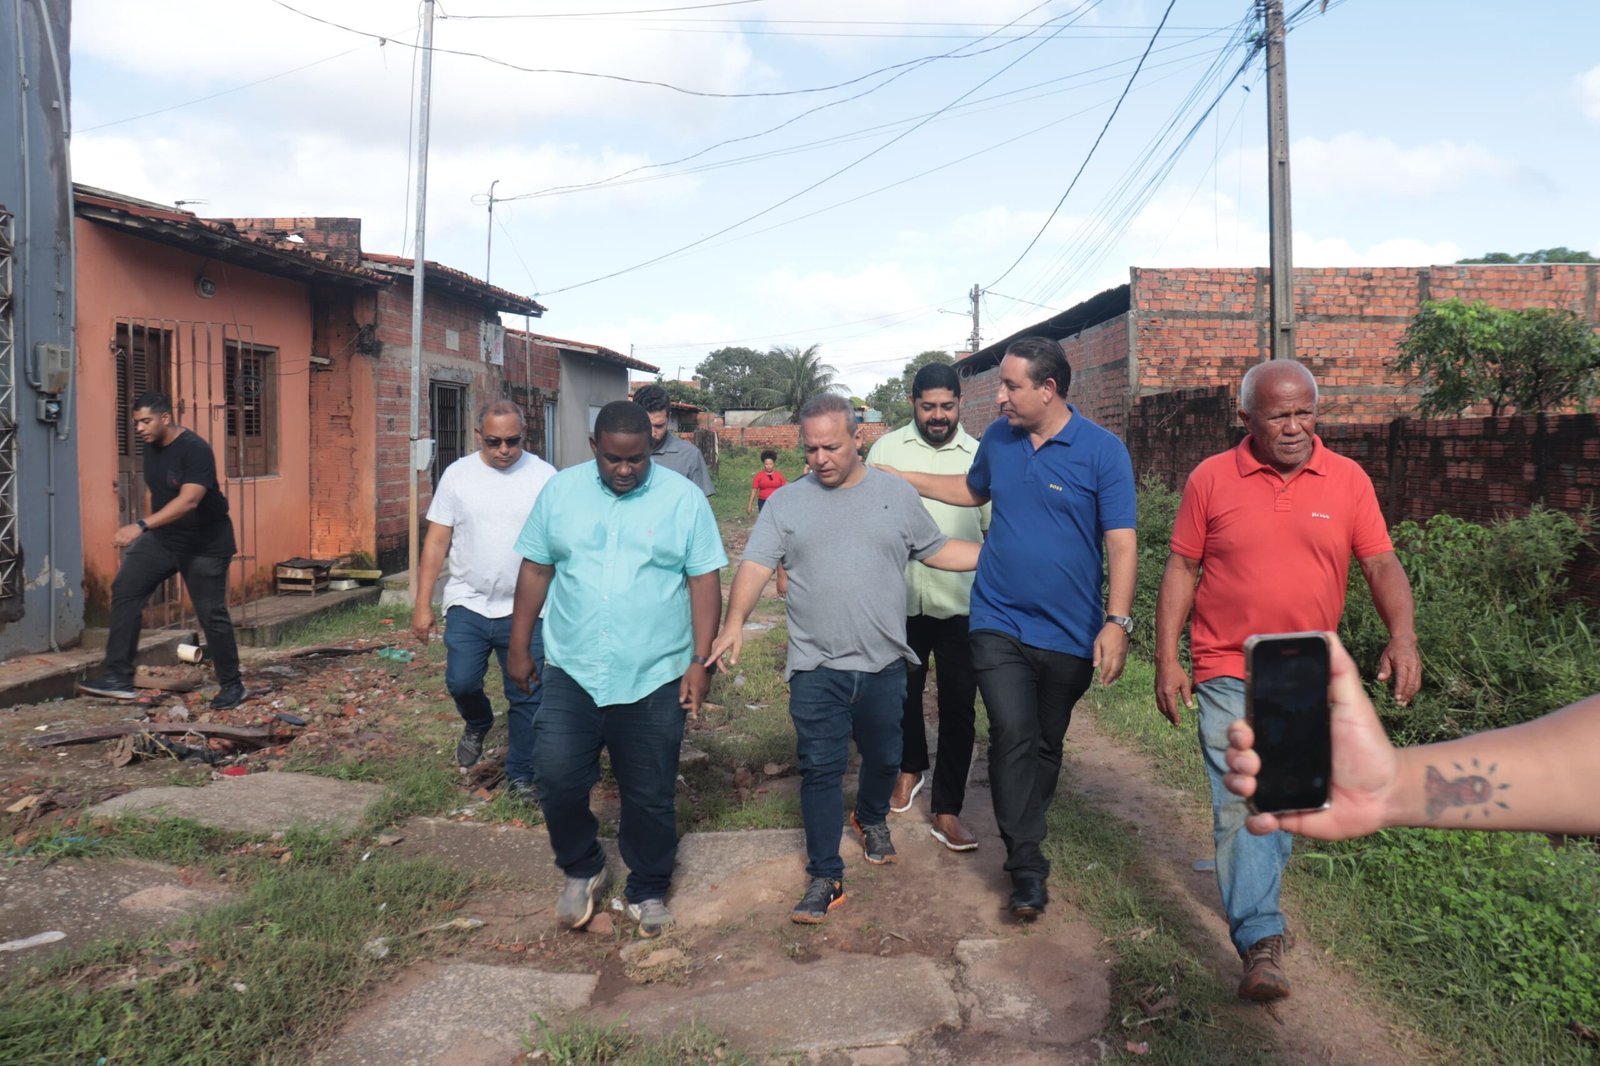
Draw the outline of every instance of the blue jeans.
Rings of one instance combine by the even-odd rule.
[[[490,653],[497,655],[507,702],[508,746],[506,758],[506,777],[513,781],[532,781],[534,776],[532,753],[535,719],[541,703],[541,683],[537,678],[531,693],[525,693],[505,675],[512,617],[488,618],[458,604],[447,610],[443,638],[447,654],[445,684],[468,729],[485,732],[493,725],[493,709],[483,687]],[[530,649],[536,671],[543,674],[541,624],[536,619]]]
[[[1204,759],[1212,793],[1217,880],[1233,944],[1241,955],[1263,937],[1282,934],[1286,928],[1279,904],[1281,877],[1292,850],[1292,835],[1281,831],[1265,836],[1254,836],[1243,827],[1249,812],[1245,801],[1225,788],[1227,733],[1230,724],[1244,716],[1244,682],[1237,677],[1218,677],[1199,684],[1194,691],[1199,705],[1198,726]]]
[[[900,767],[902,750],[901,707],[906,694],[906,662],[898,660],[879,672],[841,671],[823,667],[795,673],[790,680],[790,711],[797,734],[797,758],[802,777],[801,800],[806,839],[808,877],[842,878],[844,868],[839,846],[844,818],[842,784],[849,757],[849,741],[853,735],[861,758],[855,812],[864,826],[886,822],[889,801]]]
[[[629,872],[625,895],[630,902],[664,898],[669,887],[678,845],[675,804],[679,754],[686,715],[679,702],[679,680],[669,681],[635,703],[599,707],[577,681],[558,667],[548,666],[544,673],[544,700],[534,725],[534,757],[545,821],[556,862],[570,878],[588,878],[602,871],[607,859],[598,838],[598,823],[590,807],[590,792],[600,776],[600,751],[603,746],[609,753],[621,800],[618,846]]]

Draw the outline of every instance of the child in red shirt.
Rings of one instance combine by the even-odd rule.
[[[773,493],[787,484],[786,477],[775,468],[777,454],[775,450],[767,449],[761,452],[762,468],[753,476],[751,493],[746,508],[746,516],[750,515],[753,508],[758,512]],[[776,570],[777,594],[781,599],[787,594],[787,576],[781,564]]]

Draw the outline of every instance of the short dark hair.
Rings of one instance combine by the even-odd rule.
[[[477,413],[475,427],[481,433],[487,418],[496,416],[513,415],[518,419],[519,427],[525,429],[525,421],[523,413],[520,407],[508,399],[498,398],[489,401],[480,407]]]
[[[810,397],[799,407],[796,418],[798,422],[837,413],[845,416],[847,430],[853,434],[857,427],[857,413],[847,398],[835,392],[823,392]]]
[[[763,449],[760,453],[759,458],[763,461],[770,459],[775,461],[778,457],[777,452],[772,449]]]
[[[665,389],[661,385],[650,383],[639,387],[633,394],[633,402],[647,412],[669,411],[672,402]]]
[[[1042,387],[1046,380],[1055,380],[1058,395],[1066,396],[1071,380],[1071,369],[1062,346],[1054,339],[1036,335],[1017,339],[1007,346],[1004,356],[1017,356],[1029,363],[1029,378],[1035,386]]]
[[[173,405],[170,395],[162,391],[149,390],[138,395],[132,405],[132,410],[146,410],[155,415],[170,415],[173,411]]]
[[[593,433],[596,440],[604,433],[627,435],[636,434],[648,436],[651,431],[648,416],[644,408],[630,400],[618,400],[607,404],[601,408],[596,417]]]
[[[931,389],[949,389],[957,399],[961,394],[960,376],[951,364],[943,363],[930,363],[919,369],[912,380],[911,395],[914,400],[924,392]]]

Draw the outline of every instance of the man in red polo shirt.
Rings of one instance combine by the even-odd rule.
[[[1369,478],[1356,462],[1328,451],[1315,433],[1317,386],[1312,373],[1301,363],[1285,360],[1259,363],[1247,372],[1240,387],[1239,416],[1249,434],[1239,446],[1205,460],[1189,475],[1174,528],[1156,609],[1156,693],[1159,709],[1177,727],[1181,704],[1192,708],[1197,697],[1203,753],[1212,788],[1217,877],[1232,940],[1244,963],[1239,996],[1264,1002],[1288,996],[1291,986],[1282,968],[1285,926],[1279,903],[1281,873],[1292,848],[1288,832],[1259,837],[1241,832],[1248,812],[1244,801],[1224,788],[1228,726],[1244,715],[1244,641],[1251,634],[1335,630],[1342,614],[1351,555],[1356,557],[1391,639],[1379,660],[1378,680],[1393,679],[1397,702],[1406,703],[1420,687],[1420,670],[1411,587],[1394,551]],[[1179,661],[1179,637],[1191,609],[1192,682]]]

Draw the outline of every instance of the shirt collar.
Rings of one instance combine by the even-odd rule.
[[[1261,462],[1255,455],[1250,446],[1252,438],[1247,434],[1235,449],[1236,464],[1240,477],[1246,477],[1266,470],[1281,477],[1281,473],[1268,464]],[[1313,453],[1301,471],[1327,476],[1327,451],[1319,436],[1313,434]]]
[[[1075,439],[1081,431],[1080,423],[1083,419],[1075,405],[1068,403],[1067,407],[1070,412],[1071,416],[1061,430],[1051,437],[1045,440],[1043,444],[1058,443],[1070,446],[1075,443]],[[1015,440],[1026,440],[1031,436],[1028,430],[1016,428],[1011,428]]]
[[[657,464],[652,460],[648,472],[644,481],[632,491],[622,496],[617,495],[605,482],[599,473],[597,460],[591,460],[594,464],[593,478],[595,484],[603,495],[610,500],[617,500],[630,499],[640,496],[648,491],[655,480]]]

